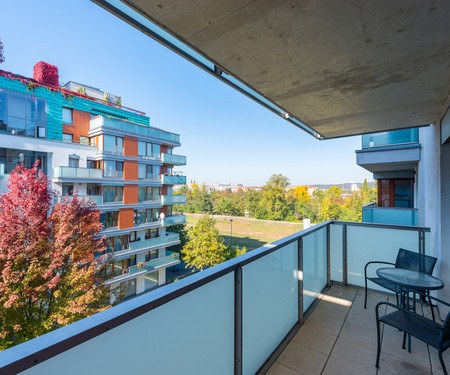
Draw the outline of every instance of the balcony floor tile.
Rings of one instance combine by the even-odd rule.
[[[340,285],[333,285],[328,291],[269,371],[268,375],[285,375],[312,374],[333,375],[372,374],[377,375],[406,374],[410,375],[425,374],[439,375],[443,374],[438,357],[437,350],[413,338],[411,342],[412,353],[401,349],[403,333],[391,327],[381,325],[382,339],[382,350],[379,370],[375,368],[376,352],[376,334],[375,307],[378,302],[387,301],[396,304],[396,296],[370,290],[368,296],[368,308],[364,310],[364,289],[352,287],[344,287]],[[428,306],[423,308],[419,303],[418,309],[426,315],[430,315]],[[444,356],[444,361],[450,367],[450,350]],[[380,314],[385,314],[388,310],[383,306],[380,310]]]

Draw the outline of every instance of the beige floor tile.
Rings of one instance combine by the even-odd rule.
[[[387,353],[396,356],[401,359],[420,364],[427,363],[429,364],[429,359],[428,348],[426,344],[420,341],[413,337],[411,337],[411,353],[407,352],[408,344],[406,341],[406,349],[402,349],[403,332],[399,331],[395,328],[389,326],[385,326],[383,331],[382,344],[382,353]]]
[[[420,363],[403,358],[398,357],[387,353],[382,353],[380,359],[380,367],[377,375],[420,375],[431,374],[431,370],[429,365],[429,361],[427,362]]]
[[[349,287],[338,285],[333,285],[327,293],[327,295],[332,296],[350,301],[351,303],[357,294],[358,290],[358,288],[353,287]]]
[[[377,370],[373,363],[373,368],[369,369],[365,366],[361,366],[352,362],[345,362],[345,361],[330,357],[326,365],[322,375],[363,375],[361,374],[368,375],[375,375]]]
[[[277,362],[270,368],[270,369],[267,373],[267,375],[300,375],[300,373],[289,368]]]
[[[355,343],[359,345],[363,345],[369,348],[376,349],[377,347],[377,335],[376,330],[351,323],[346,320],[339,336],[340,338],[344,338],[348,341]]]
[[[307,327],[311,326],[328,333],[334,335],[338,335],[344,322],[343,320],[338,319],[328,316],[330,315],[323,314],[319,312],[314,311],[308,318],[303,326]]]
[[[380,302],[385,302],[387,298],[385,295],[378,293],[374,294],[372,294],[368,296],[367,303],[367,307],[368,308],[364,309],[364,294],[358,294],[355,299],[353,304],[352,309],[356,309],[368,312],[374,314],[375,314],[375,309],[376,305]]]
[[[341,301],[336,301],[332,299],[328,299],[330,300],[322,300],[315,309],[315,311],[338,319],[345,320],[350,308],[350,306],[343,306],[337,303]]]
[[[362,310],[350,309],[350,311],[348,315],[346,320],[349,322],[360,325],[361,326],[372,329],[376,329],[376,319],[375,315],[369,312]]]
[[[329,355],[337,338],[337,336],[328,333],[321,330],[314,326],[306,326],[304,325],[297,333],[292,340],[293,341],[318,351],[324,354]]]
[[[328,356],[298,343],[291,341],[284,351],[282,353],[278,359],[277,362],[304,375],[308,375],[321,374]]]
[[[351,342],[339,337],[335,345],[331,354],[330,359],[334,359],[348,366],[353,371],[359,370],[359,374],[367,374],[374,373],[375,370],[376,350],[367,347],[353,342]]]

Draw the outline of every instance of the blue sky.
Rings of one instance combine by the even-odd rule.
[[[246,185],[263,185],[273,172],[287,175],[293,185],[321,183],[361,182],[366,178],[372,182],[372,175],[356,165],[355,149],[361,148],[361,137],[352,137],[334,140],[319,141],[239,93],[120,20],[88,0],[7,0],[3,4],[0,20],[0,37],[3,42],[6,60],[0,68],[30,77],[35,63],[42,60],[59,67],[60,82],[74,81],[84,83],[121,96],[123,105],[144,111],[150,117],[151,125],[180,134],[182,145],[175,153],[187,156],[188,165],[176,168],[187,176],[188,181],[194,180],[198,183],[240,183]]]

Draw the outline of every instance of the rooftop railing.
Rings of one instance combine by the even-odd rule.
[[[388,132],[377,133],[373,134],[368,134],[362,135],[362,148],[378,147],[383,146],[403,144],[412,143],[418,143],[418,129],[417,128],[413,129],[406,129]]]
[[[147,372],[149,360],[154,373],[178,374],[181,365],[185,374],[244,374],[265,373],[298,330],[314,307],[324,289],[333,281],[364,286],[364,265],[373,259],[393,262],[400,247],[426,254],[430,250],[428,228],[331,221],[327,221],[218,265],[120,304],[105,311],[49,333],[0,353],[0,369],[6,373],[14,373],[27,370],[27,374],[58,373],[75,374],[79,369],[80,358],[91,373],[122,373],[135,374]],[[104,361],[121,346],[121,354],[126,357],[147,358],[147,361]],[[177,344],[176,358],[171,350],[175,336]],[[172,324],[179,319],[181,310],[185,324]]]

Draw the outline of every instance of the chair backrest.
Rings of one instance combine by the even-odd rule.
[[[407,250],[400,248],[397,257],[395,264],[395,267],[409,270],[422,272],[431,275],[436,264],[437,258],[430,256]]]

